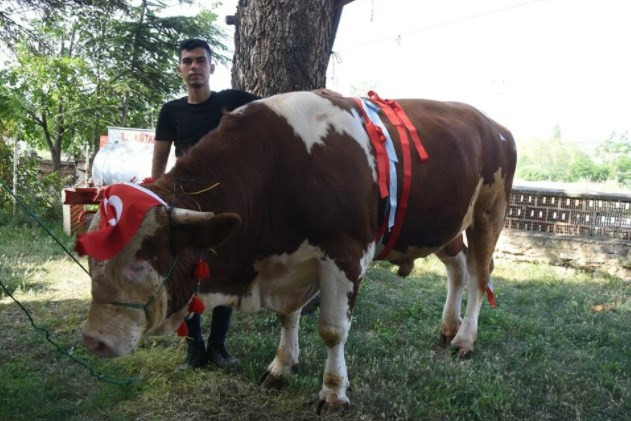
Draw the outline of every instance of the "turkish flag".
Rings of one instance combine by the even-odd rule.
[[[99,196],[101,200],[99,208],[100,219],[98,229],[78,236],[75,249],[80,256],[88,255],[98,260],[107,260],[117,255],[134,236],[149,209],[161,205],[167,207],[166,202],[152,191],[138,185],[126,182],[109,186],[101,189]]]

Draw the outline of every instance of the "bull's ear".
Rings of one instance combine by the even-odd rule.
[[[196,248],[208,249],[206,248],[217,248],[226,242],[232,235],[236,233],[239,228],[241,221],[240,216],[235,213],[223,213],[215,215],[210,219],[204,221],[200,221],[189,224],[177,225],[182,229],[186,236],[186,243]]]

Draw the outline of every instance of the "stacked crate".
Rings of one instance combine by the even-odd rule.
[[[512,192],[506,220],[505,227],[518,230],[568,235],[613,238],[627,240],[631,239],[631,194],[624,194],[581,192],[558,189],[515,185]]]

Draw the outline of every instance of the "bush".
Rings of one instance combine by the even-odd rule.
[[[35,215],[42,219],[50,221],[61,221],[61,191],[68,181],[62,178],[58,172],[44,175],[38,173],[39,158],[30,156],[26,154],[21,154],[18,161],[17,192],[18,196]],[[8,221],[16,223],[29,223],[33,220],[27,212],[21,209],[15,217],[12,214],[13,203],[12,195],[3,188],[0,194],[0,219],[4,224]],[[0,140],[0,179],[6,188],[11,189],[13,184],[13,154],[11,146]]]

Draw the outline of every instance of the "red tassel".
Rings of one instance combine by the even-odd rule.
[[[205,311],[205,307],[203,303],[199,298],[199,297],[195,296],[190,303],[188,308],[189,312],[192,312],[197,314],[201,314]]]
[[[487,291],[487,297],[489,304],[491,308],[496,308],[496,303],[494,293],[491,287],[487,287],[486,293]]]
[[[188,337],[189,335],[188,329],[187,325],[185,321],[182,321],[178,328],[177,329],[177,335],[180,337]]]
[[[142,180],[141,184],[151,184],[156,180],[152,177],[147,177]]]
[[[208,266],[205,261],[201,260],[198,260],[195,266],[194,273],[195,279],[199,281],[206,278],[210,276],[210,271]]]

